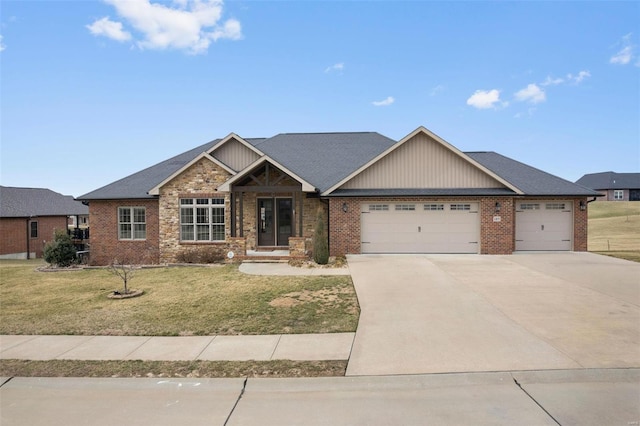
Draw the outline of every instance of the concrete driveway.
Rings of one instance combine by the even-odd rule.
[[[370,375],[529,370],[640,367],[640,264],[588,253],[542,253],[505,256],[457,255],[360,255],[347,258],[362,311],[346,375]]]

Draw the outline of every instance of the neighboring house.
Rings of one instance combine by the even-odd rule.
[[[605,196],[600,201],[640,201],[640,173],[618,173],[609,171],[600,173],[586,174],[575,183],[597,191]]]
[[[336,133],[280,134],[270,138],[245,139],[232,133],[77,198],[89,203],[91,230],[91,264],[108,264],[114,257],[149,253],[153,262],[174,262],[186,251],[215,247],[232,252],[241,258],[250,250],[289,249],[291,257],[304,256],[312,246],[314,225],[319,210],[327,224],[330,255],[370,253],[459,253],[510,254],[517,250],[566,250],[585,251],[587,247],[587,201],[599,193],[492,152],[462,152],[422,126],[398,142],[376,133]]]
[[[89,208],[70,196],[66,196],[47,189],[35,188],[24,188],[0,186],[0,258],[25,259],[42,257],[44,247],[47,241],[51,241],[56,230],[68,231],[69,217],[75,217],[76,222],[81,218],[86,218],[89,213]]]

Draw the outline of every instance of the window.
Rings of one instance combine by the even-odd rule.
[[[36,221],[31,221],[30,224],[30,238],[38,238],[38,222]]]
[[[370,205],[369,206],[369,211],[388,211],[389,209],[389,205],[383,204],[372,204]]]
[[[548,210],[564,210],[565,208],[565,203],[547,203],[544,207]]]
[[[180,237],[181,241],[225,241],[225,213],[224,198],[193,198],[193,199],[180,199],[180,225],[181,233]]]
[[[451,204],[450,206],[450,210],[465,211],[466,211],[470,210],[471,206],[470,204]]]
[[[398,211],[415,211],[415,205],[411,204],[398,204],[396,205],[395,206],[395,210]]]
[[[624,191],[622,190],[614,190],[614,199],[615,201],[619,201],[623,200],[624,195]]]
[[[118,214],[118,221],[119,239],[124,240],[146,240],[146,209],[143,207],[119,207]]]
[[[539,210],[540,208],[540,204],[534,203],[524,203],[520,204],[520,209],[523,210]]]
[[[424,206],[424,210],[435,211],[439,211],[444,210],[444,204],[425,204]]]

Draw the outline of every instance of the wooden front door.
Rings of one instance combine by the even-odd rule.
[[[258,246],[288,246],[288,238],[292,235],[293,215],[293,204],[291,198],[258,198],[258,227]]]

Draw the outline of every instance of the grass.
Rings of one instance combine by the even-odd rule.
[[[109,377],[132,378],[146,377],[213,378],[248,377],[319,377],[344,376],[346,369],[347,361],[289,361],[285,360],[271,361],[181,361],[177,362],[159,361],[87,361],[65,360],[41,361],[13,360],[0,360],[0,377]]]
[[[588,233],[588,251],[601,252],[618,257],[625,256],[631,260],[637,260],[640,255],[640,202],[595,202],[589,204]]]
[[[58,272],[39,272],[35,269],[45,263],[37,261],[0,261],[0,334],[137,335],[161,336],[166,335],[217,335],[354,332],[357,325],[359,309],[350,276],[334,276],[269,277],[242,274],[235,265],[212,267],[168,267],[139,270],[130,283],[130,289],[144,289],[145,295],[136,298],[119,300],[108,299],[107,294],[122,287],[122,282],[105,269],[88,269]]]

